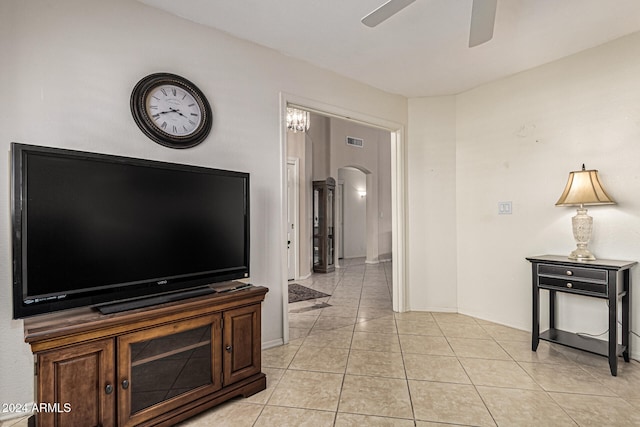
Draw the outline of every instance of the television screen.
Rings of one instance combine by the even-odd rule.
[[[245,173],[19,144],[12,144],[13,164],[14,318],[74,307],[131,299],[166,293],[249,276],[249,175]]]

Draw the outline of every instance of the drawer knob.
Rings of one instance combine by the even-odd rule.
[[[570,282],[566,284],[567,288],[572,288],[573,287],[572,282],[571,284]]]
[[[567,276],[572,276],[573,274],[574,273],[570,270],[567,270],[566,273]]]

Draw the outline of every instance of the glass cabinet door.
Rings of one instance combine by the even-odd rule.
[[[322,266],[325,262],[324,256],[323,245],[324,224],[325,222],[323,205],[322,201],[324,200],[324,188],[315,188],[313,193],[314,197],[313,216],[313,263],[314,267]]]
[[[334,187],[327,187],[327,232],[326,243],[327,247],[326,251],[327,255],[327,265],[331,267],[334,263],[334,198]]]
[[[206,394],[221,388],[222,384],[221,371],[220,314],[128,334],[118,338],[118,347],[119,399],[122,410],[119,418],[122,425],[136,424],[141,421],[152,417],[158,412],[165,412],[168,407],[179,407],[185,399],[192,400],[195,394]]]
[[[335,180],[330,177],[323,181],[313,181],[313,268],[315,272],[320,272],[325,273],[334,271],[334,242]]]

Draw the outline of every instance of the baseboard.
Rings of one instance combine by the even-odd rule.
[[[427,307],[425,308],[416,309],[412,308],[409,308],[408,312],[430,312],[449,313],[455,313],[459,312],[454,308],[440,307]]]
[[[272,340],[267,342],[263,342],[261,347],[262,349],[263,350],[284,345],[284,341],[283,338],[278,338],[280,339]]]

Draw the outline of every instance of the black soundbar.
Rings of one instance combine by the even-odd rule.
[[[151,297],[132,300],[108,304],[95,307],[103,314],[111,314],[134,309],[141,308],[164,303],[176,301],[218,292],[208,286],[204,287],[198,288],[172,293],[159,295]]]

